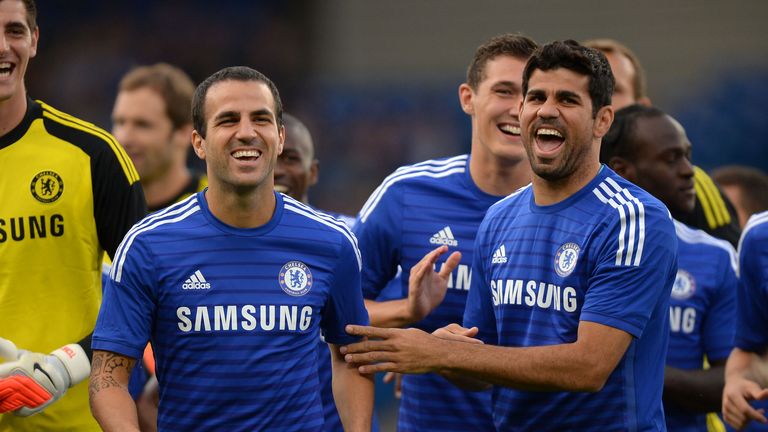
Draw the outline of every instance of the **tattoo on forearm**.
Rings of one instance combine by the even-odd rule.
[[[89,383],[89,393],[90,397],[94,397],[99,391],[109,388],[125,388],[126,386],[118,381],[118,377],[127,382],[128,378],[135,363],[135,360],[118,354],[102,351],[96,351],[93,356],[90,380]]]

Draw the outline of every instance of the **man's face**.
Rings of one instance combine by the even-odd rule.
[[[633,155],[628,163],[625,177],[650,193],[663,202],[675,216],[690,213],[695,206],[694,174],[693,167],[690,161],[691,145],[682,126],[670,116],[660,116],[639,118],[634,131],[635,141],[631,150]]]
[[[459,91],[463,110],[472,117],[473,135],[473,157],[477,151],[484,151],[493,156],[508,159],[521,159],[525,156],[520,137],[519,105],[522,99],[522,76],[526,61],[511,56],[501,55],[490,60],[485,64],[484,78],[478,85],[476,91],[466,84],[461,85]]]
[[[286,136],[283,151],[278,157],[274,172],[275,190],[287,194],[295,199],[306,203],[308,199],[308,189],[317,182],[318,170],[318,162],[313,156],[312,141],[306,129],[293,126],[286,123]]]
[[[638,101],[634,91],[633,81],[635,77],[636,72],[634,67],[630,60],[625,56],[617,52],[605,53],[613,73],[615,81],[614,92],[612,96],[612,104],[615,110],[637,103]]]
[[[38,37],[39,33],[37,27],[33,32],[29,27],[27,20],[27,12],[22,2],[17,0],[0,0],[0,26],[2,30],[0,37],[0,102],[5,101],[14,96],[25,98],[24,78],[29,60],[36,55]]]
[[[285,135],[283,127],[278,125],[275,110],[275,102],[269,89],[265,83],[256,81],[246,81],[226,80],[214,84],[208,91],[204,104],[204,112],[206,117],[207,135],[204,139],[197,131],[193,132],[193,143],[197,155],[206,161],[209,182],[225,189],[239,191],[255,189],[263,186],[273,190],[273,172],[277,157],[282,150]]]
[[[161,177],[172,167],[176,152],[173,126],[171,120],[167,117],[165,102],[157,92],[147,87],[132,90],[119,92],[114,105],[112,115],[113,128],[112,133],[123,146],[139,172],[142,182],[148,182]]]
[[[555,181],[567,178],[582,166],[591,158],[598,159],[599,140],[610,125],[613,117],[603,112],[609,108],[603,106],[597,115],[597,121],[592,115],[592,104],[588,91],[589,78],[565,68],[559,68],[549,71],[535,70],[529,78],[528,91],[521,105],[521,113],[522,139],[534,174],[548,181]]]

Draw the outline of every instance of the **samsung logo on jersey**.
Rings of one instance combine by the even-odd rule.
[[[526,281],[510,279],[504,280],[491,280],[491,289],[493,305],[524,305],[530,307],[536,307],[544,309],[562,310],[568,312],[574,312],[578,309],[576,288],[570,287],[561,288],[557,285],[540,281],[530,280]]]
[[[238,331],[305,331],[311,327],[313,310],[311,306],[281,305],[215,305],[213,306],[178,307],[176,312],[178,329],[183,332]]]
[[[8,240],[17,241],[21,241],[27,239],[54,237],[60,237],[64,235],[64,217],[60,214],[53,214],[49,216],[43,215],[36,216],[32,215],[25,217],[12,217],[8,219],[0,218],[0,243],[4,243]]]

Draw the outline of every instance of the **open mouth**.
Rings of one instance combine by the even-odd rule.
[[[549,153],[558,149],[565,141],[563,134],[558,130],[551,128],[542,127],[537,130],[535,136],[535,140],[538,148],[545,153]]]
[[[10,76],[15,66],[12,63],[8,62],[0,62],[0,78]]]
[[[250,149],[248,150],[238,150],[231,153],[232,157],[238,160],[245,161],[254,161],[258,159],[261,155],[261,151],[254,149]]]
[[[289,192],[290,188],[284,185],[276,184],[274,186],[274,190],[281,193],[287,194]]]
[[[499,130],[506,135],[513,136],[520,136],[521,132],[521,130],[519,126],[515,126],[510,124],[502,124],[498,126]]]

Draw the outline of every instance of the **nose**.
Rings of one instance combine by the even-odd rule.
[[[8,52],[10,48],[9,49],[10,45],[4,33],[0,35],[0,53],[4,53]]]
[[[681,164],[680,171],[680,175],[685,178],[690,178],[694,176],[694,167],[689,158],[685,157],[684,157]]]
[[[540,106],[537,112],[538,117],[543,118],[554,118],[559,117],[559,111],[555,103],[551,98],[547,98]]]
[[[242,141],[249,141],[255,137],[255,126],[249,118],[244,117],[240,120],[236,134],[236,138]]]

